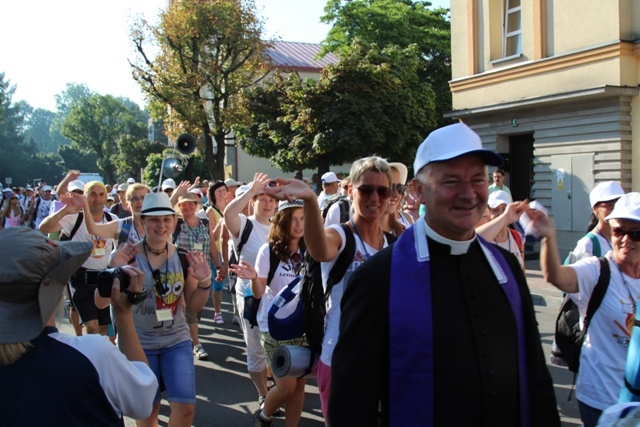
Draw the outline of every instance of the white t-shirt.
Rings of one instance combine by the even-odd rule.
[[[92,242],[94,246],[91,256],[83,263],[82,267],[93,270],[99,270],[106,269],[108,264],[109,256],[113,248],[114,239],[105,239],[89,234],[84,219],[83,220],[72,239],[74,241],[85,241]],[[60,220],[60,224],[64,233],[69,235],[74,227],[79,214],[71,214],[65,216]],[[111,217],[109,213],[104,213],[102,220],[98,223],[106,223],[112,220],[115,216]]]
[[[35,228],[38,229],[40,224],[44,218],[49,215],[50,207],[54,199],[45,200],[41,198],[39,204],[36,199],[37,210],[34,214],[36,219],[35,220]]]
[[[270,229],[270,225],[265,225],[258,222],[254,215],[248,218],[243,214],[239,214],[240,222],[240,231],[238,237],[231,236],[233,243],[235,252],[237,253],[237,247],[240,241],[247,219],[251,220],[253,224],[253,228],[247,241],[242,248],[240,255],[239,261],[245,261],[255,268],[257,255],[260,248],[267,240],[268,234]],[[250,280],[242,279],[238,277],[236,284],[236,293],[238,297],[244,297],[252,295],[250,287]]]
[[[593,243],[591,238],[587,235],[585,235],[577,242],[576,246],[572,252],[579,259],[588,256],[593,256]],[[611,243],[599,233],[594,231],[591,232],[596,236],[600,245],[601,255],[603,255],[612,249]]]
[[[518,261],[522,268],[524,268],[524,260],[521,253],[517,243],[511,231],[507,230],[508,239],[503,242],[499,242],[495,240],[492,242],[497,246],[501,247],[511,253],[515,255]],[[521,236],[521,242],[523,240]]]
[[[290,260],[286,263],[281,260],[278,265],[275,273],[271,282],[266,288],[264,295],[262,297],[257,317],[258,324],[260,332],[268,332],[268,309],[271,302],[279,292],[295,279],[296,275],[294,262]],[[270,266],[270,257],[269,244],[265,243],[260,249],[258,254],[255,267],[259,278],[267,279],[269,274]]]
[[[327,311],[325,323],[325,333],[322,345],[321,362],[330,367],[333,352],[339,338],[339,326],[341,314],[341,309],[340,305],[344,290],[344,285],[351,275],[367,258],[367,254],[371,256],[379,251],[363,242],[358,235],[354,235],[356,247],[354,258],[352,262],[349,266],[342,280],[334,284],[328,299],[326,307]],[[331,261],[322,263],[321,266],[323,285],[326,292],[326,283],[330,272],[346,245],[346,238],[343,230],[340,225],[333,225],[329,227],[336,230],[339,234],[342,240],[341,246],[335,259]],[[389,246],[385,235],[383,247]]]
[[[576,395],[579,400],[592,407],[603,410],[617,402],[623,382],[627,352],[635,316],[635,307],[640,299],[640,279],[633,279],[623,274],[612,259],[613,252],[609,251],[606,255],[611,271],[611,278],[608,289],[600,306],[592,318],[582,349],[576,387]],[[591,257],[570,265],[577,273],[580,294],[571,294],[571,297],[579,307],[581,315],[581,323],[586,311],[587,304],[600,275],[600,264],[597,257]]]

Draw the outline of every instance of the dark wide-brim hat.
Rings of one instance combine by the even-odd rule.
[[[91,253],[94,245],[90,242],[70,241],[66,242],[52,241],[40,232],[29,228],[15,227],[0,232],[0,291],[0,343],[20,343],[30,341],[38,336],[60,302],[65,285],[70,278],[82,265]]]

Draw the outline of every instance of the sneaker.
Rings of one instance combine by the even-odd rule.
[[[272,417],[283,418],[285,417],[285,412],[283,409],[279,408],[272,414]]]
[[[271,426],[273,421],[264,419],[261,414],[262,409],[260,409],[255,413],[254,414],[253,418],[254,422],[254,426],[258,427],[265,426]]]
[[[260,396],[258,401],[260,410],[262,410],[264,406],[266,400],[266,396]]]
[[[232,323],[238,325],[240,324],[240,321],[238,316],[234,316],[232,320]]]
[[[193,347],[193,352],[195,356],[198,360],[206,360],[208,357],[208,353],[203,349],[202,344],[198,344]]]
[[[214,323],[219,324],[224,324],[224,320],[222,315],[219,311],[218,313],[215,313],[214,318]]]

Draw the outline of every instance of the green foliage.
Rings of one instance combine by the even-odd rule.
[[[154,26],[143,20],[138,21],[130,33],[139,57],[131,64],[134,77],[155,106],[153,110],[155,118],[160,113],[168,128],[168,134],[174,138],[184,132],[205,136],[203,157],[211,175],[218,179],[224,176],[225,137],[230,131],[231,125],[239,120],[239,112],[235,107],[238,93],[264,76],[263,61],[262,22],[256,18],[253,0],[223,0],[212,2],[204,2],[197,0],[183,0],[173,3],[169,10],[161,15],[161,24]],[[149,52],[160,51],[154,59]],[[218,147],[214,155],[213,143]],[[166,105],[171,107],[168,113]]]
[[[430,83],[436,95],[436,119],[439,127],[451,122],[442,117],[444,113],[451,110],[451,97],[448,82],[451,78],[450,23],[447,18],[448,9],[430,9],[431,3],[427,1],[395,0],[328,0],[322,21],[333,25],[323,43],[323,53],[333,52],[341,56],[346,54],[356,39],[360,39],[365,43],[374,43],[383,48],[394,45],[403,48],[416,45],[420,65],[417,71],[421,81]]]
[[[75,144],[69,144],[60,146],[58,152],[59,155],[62,160],[62,165],[65,171],[76,169],[85,172],[98,172],[99,170],[97,164],[98,157],[96,153],[90,149],[81,147]]]
[[[38,152],[57,153],[57,145],[54,144],[51,131],[56,115],[55,113],[48,110],[38,108],[28,117],[24,134],[24,138],[35,146]]]
[[[143,182],[152,188],[159,185],[160,181],[160,170],[163,159],[163,153],[152,153],[146,157],[146,166],[143,173]],[[193,177],[186,177],[186,167],[177,177],[173,178],[178,185],[183,180],[189,180],[193,182],[193,179],[197,176],[201,177],[202,180],[207,179],[211,179],[211,177],[200,153],[196,153],[189,159],[193,159]],[[171,157],[173,150],[171,149],[165,149],[164,152],[166,157]],[[163,175],[162,180],[166,179],[167,177]]]
[[[72,144],[82,149],[93,151],[97,156],[97,167],[107,182],[117,182],[118,168],[116,164],[118,160],[119,142],[124,138],[129,138],[128,142],[146,138],[146,122],[141,121],[142,115],[137,111],[129,110],[132,106],[110,95],[93,95],[88,98],[79,99],[72,108],[62,124],[62,134],[74,142]]]
[[[410,157],[426,133],[435,126],[434,115],[434,94],[429,84],[420,81],[417,71],[419,64],[414,46],[403,49],[394,46],[381,50],[372,44],[362,44],[357,39],[338,64],[325,68],[318,83],[310,80],[303,82],[295,75],[284,77],[276,74],[271,81],[246,93],[245,108],[251,112],[251,124],[234,128],[240,146],[250,154],[268,158],[286,172],[317,167],[320,173],[328,170],[330,165],[337,165],[373,154],[410,163]]]

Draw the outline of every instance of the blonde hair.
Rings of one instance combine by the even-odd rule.
[[[9,217],[9,213],[12,205],[10,199],[5,199],[5,202],[3,210],[1,216],[1,218]],[[16,204],[13,207],[13,212],[14,216],[19,217],[23,214],[20,208],[19,201],[18,199]],[[15,196],[10,196],[12,197],[16,196],[14,195]]]
[[[150,188],[146,185],[139,183],[135,183],[128,186],[125,195],[126,200],[129,201],[130,198],[133,192],[137,190],[146,190],[147,194],[151,192]]]
[[[29,342],[25,342],[23,343],[10,343],[0,344],[0,365],[7,366],[13,364],[19,360],[33,345]]]
[[[373,171],[386,174],[390,184],[392,181],[391,168],[386,160],[380,157],[374,156],[363,158],[355,161],[352,165],[349,176],[351,185],[357,185],[359,182],[363,174],[368,171]]]

